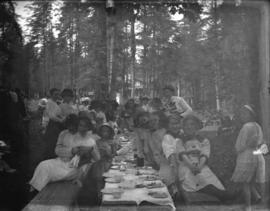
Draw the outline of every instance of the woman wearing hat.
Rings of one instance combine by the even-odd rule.
[[[78,113],[78,109],[76,107],[73,103],[74,98],[74,94],[72,90],[70,89],[64,89],[61,94],[62,100],[63,98],[63,103],[60,104],[61,111],[62,113],[62,115],[65,119],[68,115],[72,114],[76,114]]]
[[[244,105],[240,111],[240,118],[243,125],[238,135],[235,147],[237,152],[237,157],[236,166],[232,178],[233,182],[241,184],[244,196],[245,205],[246,210],[251,210],[251,199],[253,196],[256,202],[263,197],[263,185],[265,181],[265,161],[262,153],[256,153],[262,143],[263,145],[263,135],[262,130],[259,124],[255,120],[255,113],[253,108],[249,105]],[[262,196],[256,191],[255,183],[261,184]]]
[[[169,116],[171,114],[176,113],[174,112],[180,113],[182,117],[184,117],[192,112],[192,109],[186,101],[182,97],[174,96],[175,92],[174,86],[168,85],[163,88],[163,106],[167,115]]]

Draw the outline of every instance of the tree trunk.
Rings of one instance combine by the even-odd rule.
[[[132,9],[131,24],[131,64],[130,68],[131,72],[131,97],[134,98],[135,96],[135,65],[136,57],[135,59],[136,54],[136,50],[135,35],[135,15],[133,10]]]

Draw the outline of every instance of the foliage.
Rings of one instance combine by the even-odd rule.
[[[247,89],[247,84],[252,84],[252,89],[258,90],[258,84],[257,75],[255,71],[258,67],[258,49],[258,40],[256,33],[259,21],[259,16],[257,11],[248,7],[243,4],[237,7],[233,4],[227,4],[216,0],[187,2],[175,0],[167,1],[121,1],[115,0],[115,8],[105,10],[105,0],[82,3],[74,1],[65,1],[61,7],[55,7],[55,1],[37,2],[32,3],[33,16],[28,20],[31,33],[28,49],[32,55],[30,76],[33,80],[31,87],[40,85],[43,92],[54,86],[61,88],[68,87],[96,91],[97,97],[113,97],[117,91],[125,98],[129,98],[134,83],[140,83],[143,88],[137,88],[134,95],[160,96],[161,87],[168,83],[172,83],[179,88],[179,93],[187,99],[194,108],[207,109],[216,108],[219,102],[222,108],[233,108],[241,102],[258,101],[258,97]],[[58,24],[53,23],[52,18],[55,12],[61,15]],[[171,19],[174,14],[181,14],[183,19],[175,20]],[[134,34],[131,29],[135,27]],[[250,83],[255,78],[255,83]]]

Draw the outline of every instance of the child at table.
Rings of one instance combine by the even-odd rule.
[[[96,190],[98,194],[100,194],[100,190],[104,187],[104,181],[102,175],[107,171],[108,171],[111,165],[113,157],[114,156],[116,152],[116,148],[114,142],[113,144],[114,130],[109,125],[105,123],[105,124],[101,125],[98,131],[98,136],[99,134],[100,138],[97,142],[97,146],[99,150],[101,157],[101,159],[95,163],[92,167],[91,175],[96,183]]]

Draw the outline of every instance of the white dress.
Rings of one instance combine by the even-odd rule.
[[[190,169],[183,161],[179,161],[178,177],[180,181],[182,184],[183,189],[189,192],[195,192],[200,190],[208,185],[212,185],[221,190],[225,190],[224,186],[222,184],[216,176],[206,164],[202,169],[201,172],[195,175],[194,175]],[[180,138],[177,143],[177,153],[183,153],[185,154],[196,164],[199,158],[197,157],[198,159],[196,159],[196,154],[194,157],[192,153],[190,154],[195,148],[197,152],[198,150],[200,154],[199,156],[205,156],[209,158],[210,154],[210,145],[209,140],[205,139],[201,140],[195,139],[188,140],[184,143]]]
[[[40,192],[49,182],[52,182],[62,180],[74,179],[82,168],[85,171],[86,167],[82,165],[81,169],[76,168],[69,164],[72,157],[71,151],[73,147],[80,146],[88,146],[86,147],[96,146],[96,142],[92,137],[92,133],[90,132],[84,137],[80,136],[80,134],[72,134],[67,130],[65,130],[60,133],[57,144],[56,149],[56,153],[59,157],[52,159],[46,160],[41,162],[37,167],[32,178],[29,183],[33,187]]]

